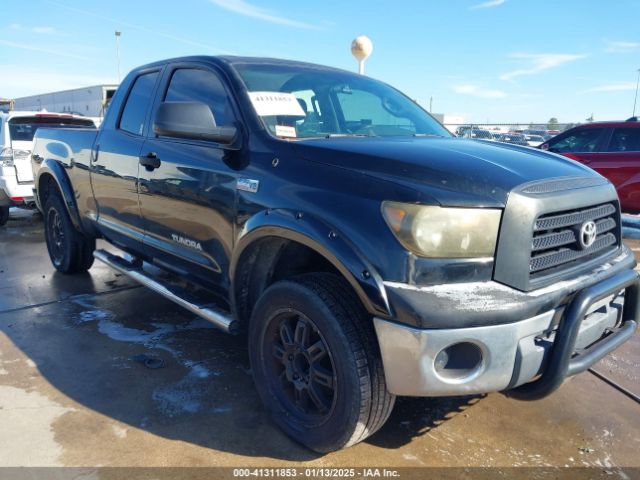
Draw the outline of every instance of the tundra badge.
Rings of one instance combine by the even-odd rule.
[[[239,178],[237,181],[237,187],[236,185],[237,190],[246,191],[252,193],[257,193],[259,186],[259,181],[257,180],[243,178]]]
[[[171,234],[172,238],[174,242],[179,243],[188,247],[196,249],[202,251],[202,247],[200,243],[194,240],[183,237],[181,235],[175,234]]]

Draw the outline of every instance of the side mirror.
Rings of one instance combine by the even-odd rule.
[[[544,143],[539,146],[540,149],[545,151],[549,150],[549,145],[546,143]]]
[[[232,126],[221,127],[217,126],[212,112],[208,105],[200,102],[163,102],[159,107],[154,120],[153,129],[157,135],[188,139],[207,140],[231,146],[236,143],[238,132],[237,128]]]

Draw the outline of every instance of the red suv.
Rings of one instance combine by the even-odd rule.
[[[590,167],[611,181],[615,186],[620,198],[622,211],[629,213],[640,213],[640,123],[634,118],[627,121],[613,122],[600,122],[581,125],[562,133],[542,144],[541,149],[557,153],[578,161]]]

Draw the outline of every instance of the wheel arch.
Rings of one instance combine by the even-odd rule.
[[[391,313],[382,279],[372,266],[351,242],[336,229],[311,216],[284,210],[270,210],[256,215],[246,222],[241,232],[232,256],[230,266],[231,293],[230,298],[233,312],[241,325],[246,325],[260,293],[272,283],[282,278],[277,269],[279,265],[287,265],[290,275],[311,271],[329,271],[345,278],[369,313],[382,317],[390,317]],[[300,267],[304,268],[299,272],[295,269]],[[306,271],[304,267],[312,267]]]
[[[83,231],[78,210],[70,180],[64,169],[58,162],[51,160],[44,160],[39,169],[35,183],[36,189],[36,202],[40,211],[44,213],[44,207],[49,196],[56,191],[60,194],[66,207],[74,227],[79,231]]]

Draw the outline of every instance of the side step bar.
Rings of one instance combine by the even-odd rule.
[[[202,305],[198,303],[187,299],[190,295],[183,289],[174,287],[159,279],[155,278],[140,268],[138,268],[131,263],[121,257],[112,254],[104,250],[97,250],[93,253],[95,258],[143,285],[210,322],[227,333],[237,333],[237,323],[230,315],[211,305]]]

